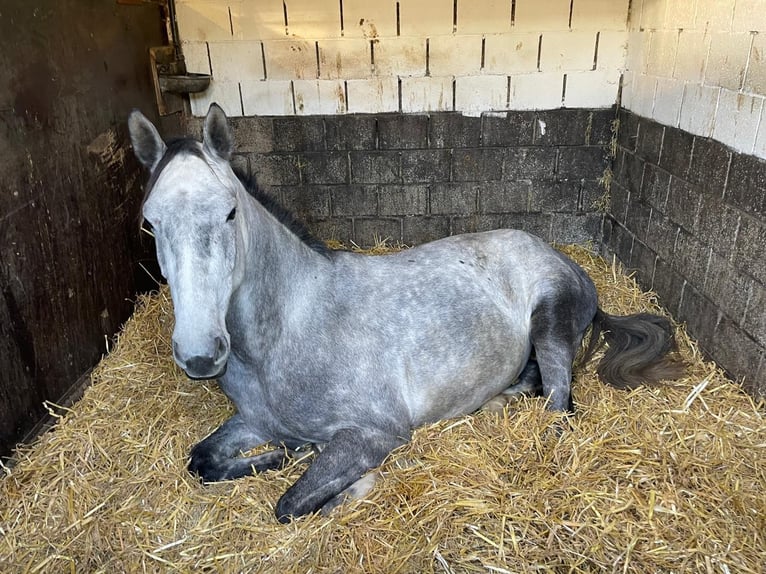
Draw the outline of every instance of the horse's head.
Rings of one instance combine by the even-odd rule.
[[[204,122],[203,141],[183,139],[165,143],[152,123],[135,109],[129,117],[129,130],[135,154],[139,160],[151,173],[143,206],[143,216],[154,234],[158,260],[163,274],[167,279],[174,304],[175,324],[173,335],[173,350],[175,361],[192,378],[215,378],[224,372],[230,350],[230,338],[226,326],[226,315],[232,293],[241,279],[237,255],[243,241],[237,215],[239,182],[229,164],[233,141],[222,109],[213,103]]]

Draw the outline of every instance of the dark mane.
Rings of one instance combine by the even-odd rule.
[[[301,221],[289,210],[282,205],[274,198],[259,188],[255,177],[249,174],[245,173],[241,170],[232,166],[235,174],[248,192],[253,197],[282,224],[313,250],[325,256],[330,256],[332,251],[323,241],[317,238],[310,232],[305,224]]]

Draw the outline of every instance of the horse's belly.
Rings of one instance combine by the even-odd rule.
[[[445,353],[438,353],[431,357],[428,365],[423,363],[405,370],[409,371],[403,382],[403,393],[409,409],[413,426],[473,412],[512,384],[528,361],[531,350],[531,343],[525,330],[521,329],[517,331],[507,331],[496,333],[477,342],[449,346],[444,349]],[[413,362],[419,360],[418,356],[408,359]]]

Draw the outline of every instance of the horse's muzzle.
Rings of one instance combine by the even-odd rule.
[[[226,340],[220,337],[216,337],[212,346],[213,350],[208,354],[197,354],[185,357],[180,346],[174,341],[173,344],[173,352],[175,361],[186,373],[189,378],[197,380],[202,380],[219,378],[225,373],[228,359],[229,349]]]

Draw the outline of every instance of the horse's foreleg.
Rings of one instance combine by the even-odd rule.
[[[278,501],[275,512],[279,522],[288,522],[291,517],[304,515],[319,510],[328,502],[335,502],[335,497],[342,493],[351,485],[358,482],[367,471],[380,465],[389,453],[395,448],[405,443],[410,438],[372,429],[343,429],[335,434],[307,470],[285,494]],[[328,508],[335,505],[331,503]]]
[[[193,447],[188,467],[189,471],[200,476],[206,483],[237,478],[270,469],[283,466],[287,454],[284,448],[251,457],[241,457],[240,454],[266,442],[266,439],[257,433],[243,421],[239,415],[234,415],[220,426],[217,430]]]

